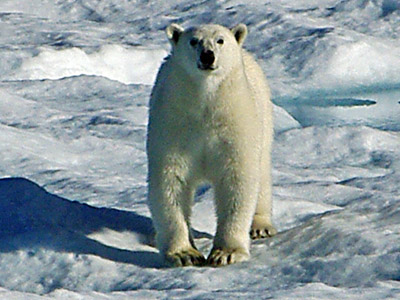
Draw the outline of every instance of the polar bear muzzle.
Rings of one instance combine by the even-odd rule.
[[[203,50],[200,54],[200,61],[198,65],[198,68],[202,70],[213,70],[217,68],[213,65],[215,61],[215,56],[214,51],[210,50]]]

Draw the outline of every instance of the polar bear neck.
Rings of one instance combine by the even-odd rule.
[[[220,88],[220,86],[224,79],[219,76],[211,75],[207,75],[209,76],[204,76],[204,77],[197,81],[195,81],[195,85],[196,85],[200,95],[206,98],[209,98],[216,94],[218,89]]]

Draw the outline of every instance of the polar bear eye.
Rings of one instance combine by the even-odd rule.
[[[194,47],[198,44],[198,40],[196,38],[192,38],[190,41],[190,45],[193,47]]]
[[[224,39],[223,38],[219,38],[217,41],[218,44],[223,45],[224,43]]]

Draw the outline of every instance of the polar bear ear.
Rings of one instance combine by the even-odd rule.
[[[182,34],[184,30],[180,25],[173,23],[166,28],[166,33],[168,38],[173,45],[177,44],[181,35]]]
[[[238,25],[231,29],[231,31],[239,45],[242,45],[246,37],[248,32],[247,27],[245,24],[238,24]]]

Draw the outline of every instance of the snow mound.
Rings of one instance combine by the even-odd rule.
[[[152,50],[139,48],[128,48],[118,45],[104,45],[99,51],[87,54],[84,50],[77,48],[69,48],[60,50],[56,50],[51,48],[42,48],[37,56],[24,60],[20,68],[12,78],[15,80],[26,80],[59,79],[67,77],[82,75],[92,75],[101,76],[127,84],[143,84],[150,85],[154,83],[158,68],[166,54],[166,50],[156,49]]]
[[[371,38],[355,42],[346,43],[338,47],[321,69],[317,70],[313,80],[326,82],[326,86],[332,85],[337,88],[347,88],[347,89],[365,86],[374,86],[384,85],[388,86],[400,84],[400,47],[381,40]]]
[[[339,165],[359,165],[374,164],[376,160],[383,159],[379,154],[382,153],[396,153],[399,146],[399,134],[390,132],[380,132],[374,128],[361,127],[334,127],[330,128],[322,127],[309,127],[304,129],[291,131],[284,133],[277,137],[276,144],[282,146],[276,146],[281,156],[285,158],[285,164],[289,164],[300,168],[331,167]],[[285,144],[290,145],[295,145],[298,147],[284,147]]]
[[[275,134],[278,134],[282,132],[296,128],[300,128],[301,127],[300,123],[296,120],[285,110],[281,107],[277,105],[273,105],[273,110],[274,130]]]

